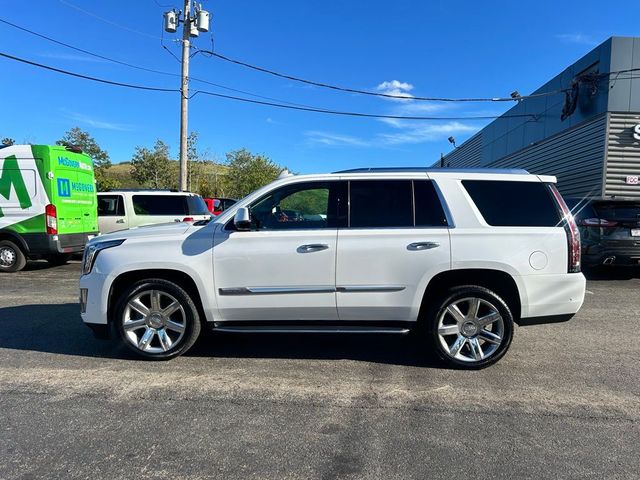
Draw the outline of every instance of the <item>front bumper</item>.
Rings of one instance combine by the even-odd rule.
[[[107,284],[108,278],[107,276],[94,271],[87,275],[83,275],[80,279],[80,293],[81,315],[82,319],[86,324],[107,325],[108,321],[107,313],[109,285]]]

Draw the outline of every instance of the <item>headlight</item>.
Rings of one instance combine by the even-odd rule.
[[[89,245],[85,248],[83,256],[82,269],[82,275],[85,275],[91,272],[96,259],[100,251],[121,245],[125,240],[123,239],[117,239],[119,240],[114,240],[99,242],[94,243]]]

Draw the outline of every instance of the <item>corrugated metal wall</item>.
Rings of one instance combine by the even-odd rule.
[[[555,175],[558,179],[558,188],[564,196],[598,196],[602,194],[603,176],[606,137],[607,115],[603,114],[595,119],[577,126],[506,157],[492,162],[486,166],[498,168],[523,168],[534,174],[545,175]]]
[[[640,197],[640,185],[626,185],[626,176],[640,176],[640,141],[634,138],[634,127],[640,123],[640,114],[626,113],[610,113],[609,118],[609,132],[607,144],[607,155],[605,185],[605,195]]]
[[[454,168],[473,168],[481,166],[482,158],[482,131],[480,131],[465,142],[461,147],[454,150],[445,156],[445,166],[449,165]],[[439,162],[433,165],[440,166]]]

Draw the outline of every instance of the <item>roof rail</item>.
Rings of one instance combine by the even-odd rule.
[[[441,172],[464,173],[477,173],[522,174],[530,174],[526,169],[511,169],[489,168],[449,168],[427,167],[367,167],[365,168],[360,168],[350,169],[333,172],[334,173],[355,173],[400,172]]]

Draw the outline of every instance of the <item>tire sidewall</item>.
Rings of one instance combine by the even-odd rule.
[[[149,279],[137,282],[123,292],[119,298],[115,312],[115,316],[112,320],[115,324],[115,330],[121,342],[131,351],[142,358],[153,360],[167,360],[181,355],[191,348],[199,336],[201,329],[200,320],[197,308],[190,296],[185,290],[172,282],[161,279]],[[149,353],[138,349],[130,343],[125,334],[122,319],[128,301],[134,296],[145,290],[158,290],[172,295],[180,303],[184,310],[186,323],[185,332],[179,343],[166,352],[158,353]]]
[[[426,333],[430,342],[439,358],[449,366],[460,369],[480,369],[496,363],[505,355],[510,346],[513,337],[514,327],[514,321],[512,313],[505,301],[493,291],[483,287],[470,285],[451,289],[429,310]],[[462,361],[451,357],[444,350],[440,342],[438,332],[438,320],[448,305],[455,301],[469,297],[476,297],[487,301],[494,305],[502,317],[504,326],[503,341],[495,353],[488,358],[475,362]]]
[[[13,265],[7,267],[0,265],[0,272],[6,272],[11,273],[19,271],[23,269],[26,264],[26,258],[20,247],[13,242],[9,240],[0,240],[0,249],[4,248],[8,248],[14,251],[16,259]]]

